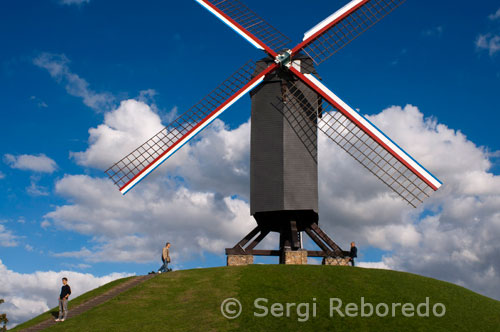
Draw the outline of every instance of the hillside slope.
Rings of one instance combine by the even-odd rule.
[[[464,288],[448,283],[407,273],[383,270],[327,266],[311,266],[254,265],[245,267],[227,267],[178,271],[160,275],[119,295],[115,298],[78,316],[50,328],[46,331],[300,331],[495,331],[500,331],[500,302],[477,294]],[[227,298],[237,298],[243,307],[240,317],[228,319],[221,314],[221,303]],[[383,304],[387,304],[388,316],[378,317],[375,313],[371,317],[361,317],[361,297],[365,301],[364,314],[369,314],[369,302],[375,311],[379,303],[379,313],[384,314],[385,308]],[[425,302],[429,297],[429,317],[419,317],[416,310],[418,305]],[[410,314],[410,306],[414,305],[414,317],[404,317],[402,307],[406,302],[406,314]],[[438,305],[433,315],[433,305],[441,302],[447,310],[443,317],[443,306]],[[357,304],[357,317],[348,317],[347,313],[353,314]],[[425,305],[420,305],[420,313],[425,315]],[[267,309],[268,315],[260,318],[254,314],[263,315]],[[235,306],[229,305],[228,310],[235,310]],[[296,303],[288,306],[288,314],[286,303]]]

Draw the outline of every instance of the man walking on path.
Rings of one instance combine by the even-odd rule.
[[[168,272],[172,270],[168,268],[168,265],[171,261],[169,254],[170,243],[168,241],[162,251],[162,260],[163,264],[161,268],[159,270],[160,274],[162,272]]]
[[[54,321],[58,322],[63,321],[67,318],[68,308],[68,299],[71,293],[71,289],[69,285],[67,283],[68,280],[65,276],[62,280],[63,285],[61,289],[61,292],[59,298],[59,314],[58,318]]]

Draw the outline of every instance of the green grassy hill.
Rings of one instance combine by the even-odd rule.
[[[500,331],[500,302],[477,294],[464,288],[448,283],[407,273],[383,270],[327,266],[311,266],[254,265],[245,267],[227,267],[178,271],[160,275],[121,294],[104,304],[94,308],[83,314],[51,327],[47,331],[248,331]],[[403,316],[401,306],[394,306],[395,317],[392,317],[392,303],[411,303],[415,306],[426,301],[427,296],[430,300],[429,317],[410,317]],[[389,312],[387,317],[361,317],[361,297],[368,303],[376,304],[383,303],[388,304]],[[221,302],[230,297],[238,299],[243,307],[240,317],[230,320],[221,315]],[[343,304],[339,310],[346,315],[346,303],[356,303],[358,307],[358,317],[340,317],[336,310],[330,316],[330,298],[340,299]],[[435,303],[443,303],[447,310],[443,317],[434,317],[432,308]],[[270,314],[273,303],[281,303],[283,307],[282,317],[274,317]],[[286,311],[286,303],[305,303],[298,308],[290,305],[289,316]],[[256,317],[254,313],[261,314],[265,312],[264,306],[270,313],[265,317]],[[275,316],[280,313],[279,304],[274,304]],[[269,301],[261,300],[256,308],[254,300],[265,297]],[[37,318],[22,325],[31,325]],[[308,320],[306,313],[307,302],[309,306]],[[437,314],[443,313],[439,306]],[[338,301],[334,300],[333,304],[337,307]],[[383,314],[385,307],[379,306]],[[365,312],[370,313],[367,306]]]

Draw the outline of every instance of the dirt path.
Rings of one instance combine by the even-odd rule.
[[[152,274],[150,275],[138,276],[127,281],[111,289],[106,292],[87,301],[68,311],[68,319],[78,315],[91,309],[96,306],[101,304],[109,300],[119,294],[155,276],[157,274]],[[31,327],[25,329],[19,330],[24,332],[41,331],[53,325],[58,324],[52,318]]]

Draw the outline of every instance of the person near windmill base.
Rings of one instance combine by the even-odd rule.
[[[63,286],[61,287],[61,291],[58,301],[59,299],[59,315],[57,319],[54,321],[59,322],[63,322],[67,318],[68,310],[68,299],[71,293],[71,289],[67,282],[68,282],[68,280],[65,276],[62,280]]]
[[[163,264],[158,271],[160,273],[164,272],[168,272],[172,270],[171,268],[168,268],[168,264],[172,261],[171,260],[169,253],[170,246],[170,242],[167,242],[165,246],[162,250],[162,260]]]
[[[357,258],[357,247],[355,246],[355,242],[351,242],[351,246],[349,254],[349,261],[350,261],[352,266],[355,266],[355,263],[354,258]]]

